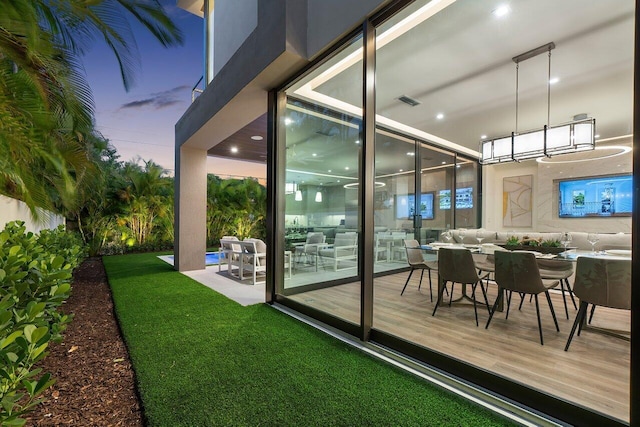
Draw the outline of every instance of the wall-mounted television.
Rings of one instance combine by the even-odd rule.
[[[473,208],[473,187],[466,187],[462,188],[456,188],[456,209],[469,209]],[[439,210],[446,210],[451,209],[451,190],[441,190],[438,192],[439,204]]]
[[[632,216],[632,201],[633,187],[631,174],[602,176],[567,180],[557,180],[559,198],[558,213],[560,218],[602,217],[621,216]]]
[[[395,195],[396,219],[411,219],[416,213],[415,194],[411,194],[407,195]],[[420,208],[418,214],[422,216],[422,219],[434,219],[434,193],[422,193],[420,197]]]

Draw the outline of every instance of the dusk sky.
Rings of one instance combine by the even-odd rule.
[[[145,160],[153,160],[173,174],[174,164],[174,125],[186,110],[191,102],[191,90],[203,73],[203,19],[177,7],[174,0],[161,0],[172,19],[183,30],[184,46],[166,49],[140,26],[132,22],[140,57],[140,63],[136,73],[136,83],[128,93],[124,89],[115,57],[103,41],[96,41],[91,51],[83,57],[87,78],[94,95],[97,128],[116,148],[122,161],[129,161],[139,156]]]

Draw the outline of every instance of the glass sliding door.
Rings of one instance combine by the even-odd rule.
[[[375,169],[374,220],[374,272],[378,273],[406,267],[406,261],[403,240],[414,238],[414,218],[420,211],[421,200],[416,196],[415,163],[416,145],[414,140],[382,130],[377,130],[375,141]]]
[[[580,236],[589,232],[629,235],[632,221],[621,218],[559,219],[557,180],[610,174],[614,171],[630,172],[631,155],[623,152],[631,145],[635,3],[612,0],[593,2],[543,0],[512,2],[505,9],[488,0],[427,1],[417,0],[376,28],[376,125],[411,141],[419,141],[413,168],[421,173],[387,172],[387,193],[381,197],[386,216],[375,224],[412,228],[417,241],[424,245],[439,239],[442,229],[468,229],[456,235],[457,243],[478,247],[479,240],[494,242],[514,227],[523,235],[568,231]],[[565,315],[561,291],[553,290],[549,294],[558,316],[559,332],[555,329],[547,306],[541,309],[544,346],[540,345],[535,305],[525,302],[506,319],[503,314],[493,318],[490,329],[483,328],[488,318],[487,307],[477,308],[480,327],[476,327],[473,304],[444,304],[433,317],[436,298],[431,298],[426,270],[420,285],[420,270],[408,280],[410,273],[406,268],[375,277],[373,326],[388,343],[400,343],[430,362],[443,355],[471,377],[493,376],[486,385],[498,383],[516,387],[534,404],[538,401],[559,402],[583,418],[597,413],[622,422],[629,422],[629,342],[588,332],[578,347],[563,351],[577,312],[570,304]],[[582,157],[576,154],[518,162],[480,166],[478,148],[481,141],[579,120],[585,116],[597,119],[596,151]],[[404,163],[412,150],[395,143],[393,154],[384,152],[393,145],[379,134],[376,141],[376,177],[387,156]],[[602,311],[601,325],[628,332],[630,311]],[[515,194],[509,193],[505,182],[527,178],[528,190]],[[376,250],[377,261],[396,260],[383,245]],[[497,298],[496,281],[487,281],[489,304]],[[504,214],[515,209],[523,218],[514,225]],[[529,53],[552,42],[553,50],[534,57]],[[426,248],[423,257],[434,260],[438,251]],[[518,102],[516,106],[515,73],[519,73]],[[462,297],[458,285],[452,296],[453,301]],[[600,154],[600,150],[620,153],[615,157]],[[476,231],[485,221],[492,230]],[[540,360],[553,360],[552,364],[537,365]],[[524,57],[515,68],[514,56]]]
[[[458,157],[455,168],[455,219],[454,223],[456,228],[474,229],[479,227],[478,220],[479,205],[478,200],[479,200],[478,165],[478,161],[465,160],[464,158]]]
[[[282,227],[285,253],[280,255],[285,268],[285,278],[277,293],[299,303],[355,324],[360,322],[360,286],[358,266],[358,244],[361,231],[360,208],[358,195],[360,190],[359,173],[361,146],[362,100],[362,38],[358,37],[284,91],[285,107],[280,113],[279,123],[286,128],[278,134],[284,135],[284,140],[278,141],[284,161],[284,212],[278,212],[278,221]]]
[[[453,214],[454,210],[451,204],[451,197],[454,179],[454,172],[455,154],[451,152],[422,143],[420,147],[421,192],[428,195],[433,199],[433,215],[429,218],[422,218],[420,234],[420,244],[428,244],[438,240],[442,232],[454,227]]]

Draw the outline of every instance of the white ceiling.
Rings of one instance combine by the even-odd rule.
[[[557,47],[551,52],[551,76],[560,78],[559,82],[550,87],[550,125],[568,122],[575,115],[584,113],[596,119],[596,131],[602,140],[630,134],[632,130],[634,11],[633,0],[507,0],[511,13],[498,19],[491,13],[501,3],[485,0],[459,0],[378,50],[376,66],[376,90],[377,114],[415,129],[417,133],[424,132],[476,151],[482,134],[491,137],[505,136],[516,130],[516,65],[511,58],[553,41]],[[287,128],[287,169],[334,175],[355,176],[357,171],[358,130],[356,120],[343,117],[326,120],[319,108],[316,117],[297,120]],[[548,56],[543,54],[519,63],[518,131],[540,128],[547,123]],[[360,108],[362,101],[362,63],[361,59],[314,89],[317,94]],[[413,160],[406,155],[412,144],[385,135],[377,138],[376,176],[397,171]],[[379,34],[426,3],[420,1],[377,30]],[[288,179],[313,179],[326,183],[331,177],[288,172]],[[432,153],[424,166],[432,166],[450,158],[447,154]],[[399,101],[401,94],[420,100],[420,105],[412,107]],[[357,43],[330,62],[335,63],[358,47]],[[322,104],[316,99],[297,93],[298,98]],[[304,115],[298,111],[291,117],[301,119]],[[436,119],[436,113],[444,113],[444,120]],[[322,66],[316,75],[329,66]]]
[[[556,46],[551,55],[551,76],[560,78],[560,82],[551,86],[550,103],[550,124],[560,124],[571,120],[574,115],[584,113],[596,118],[597,130],[603,139],[632,133],[633,50],[634,34],[634,2],[630,0],[513,0],[509,2],[511,13],[498,19],[491,12],[501,3],[491,0],[459,0],[450,6],[377,51],[376,76],[377,113],[410,126],[472,149],[477,150],[481,134],[496,137],[508,135],[515,130],[516,65],[511,58],[552,41]],[[519,107],[518,130],[523,131],[542,127],[547,122],[547,89],[548,59],[546,53],[519,63]],[[361,105],[361,88],[348,84],[361,69],[353,66],[320,87],[318,91],[354,105]],[[421,101],[420,105],[413,108],[397,100],[403,94]],[[436,114],[442,112],[446,117],[442,120],[436,120]],[[379,34],[398,19],[394,20],[379,30]]]

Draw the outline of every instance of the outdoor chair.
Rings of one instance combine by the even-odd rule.
[[[319,249],[318,254],[323,263],[323,267],[325,267],[325,262],[330,261],[334,271],[338,271],[340,263],[349,265],[346,267],[340,268],[340,270],[350,268],[357,268],[357,245],[358,233],[337,233],[333,244],[329,247]]]
[[[221,271],[222,264],[226,262],[227,266],[228,274],[232,276],[232,270],[233,266],[240,267],[240,257],[243,251],[239,239],[235,236],[224,236],[220,239],[218,271]]]
[[[485,329],[488,328],[498,306],[504,297],[505,292],[509,292],[507,303],[506,319],[508,319],[511,296],[513,291],[522,295],[530,294],[534,296],[535,300],[536,310],[540,340],[541,345],[544,345],[538,297],[539,293],[544,293],[546,297],[554,322],[557,331],[559,331],[558,323],[548,290],[558,285],[559,281],[545,282],[541,279],[537,262],[535,256],[532,252],[522,251],[499,251],[495,253],[495,280],[499,288],[498,295],[492,308]]]
[[[391,257],[390,261],[398,260],[403,261],[405,257],[406,251],[404,245],[405,239],[409,239],[406,232],[392,232],[391,235],[392,242],[391,245]]]
[[[252,284],[255,285],[259,283],[263,283],[266,281],[257,282],[257,273],[266,274],[266,245],[262,240],[258,239],[247,238],[242,242],[245,252],[240,275],[240,280],[244,279],[244,273],[249,272],[252,276]]]
[[[382,232],[377,232],[375,238],[374,256],[376,263],[380,261],[380,254],[384,254],[384,261],[390,261],[390,255],[391,233],[384,231]]]
[[[580,300],[580,306],[565,347],[567,352],[577,329],[578,329],[578,337],[585,327],[586,313],[589,304],[617,309],[631,310],[631,260],[584,257],[579,257],[577,261],[576,272],[573,291]],[[603,333],[628,340],[629,331],[621,331],[588,326],[590,330]]]
[[[325,246],[326,236],[321,232],[307,232],[306,242],[296,245],[295,250],[297,261],[299,262],[301,257],[304,256],[305,262],[309,262],[310,259],[312,259],[315,266],[317,262],[318,249]]]

